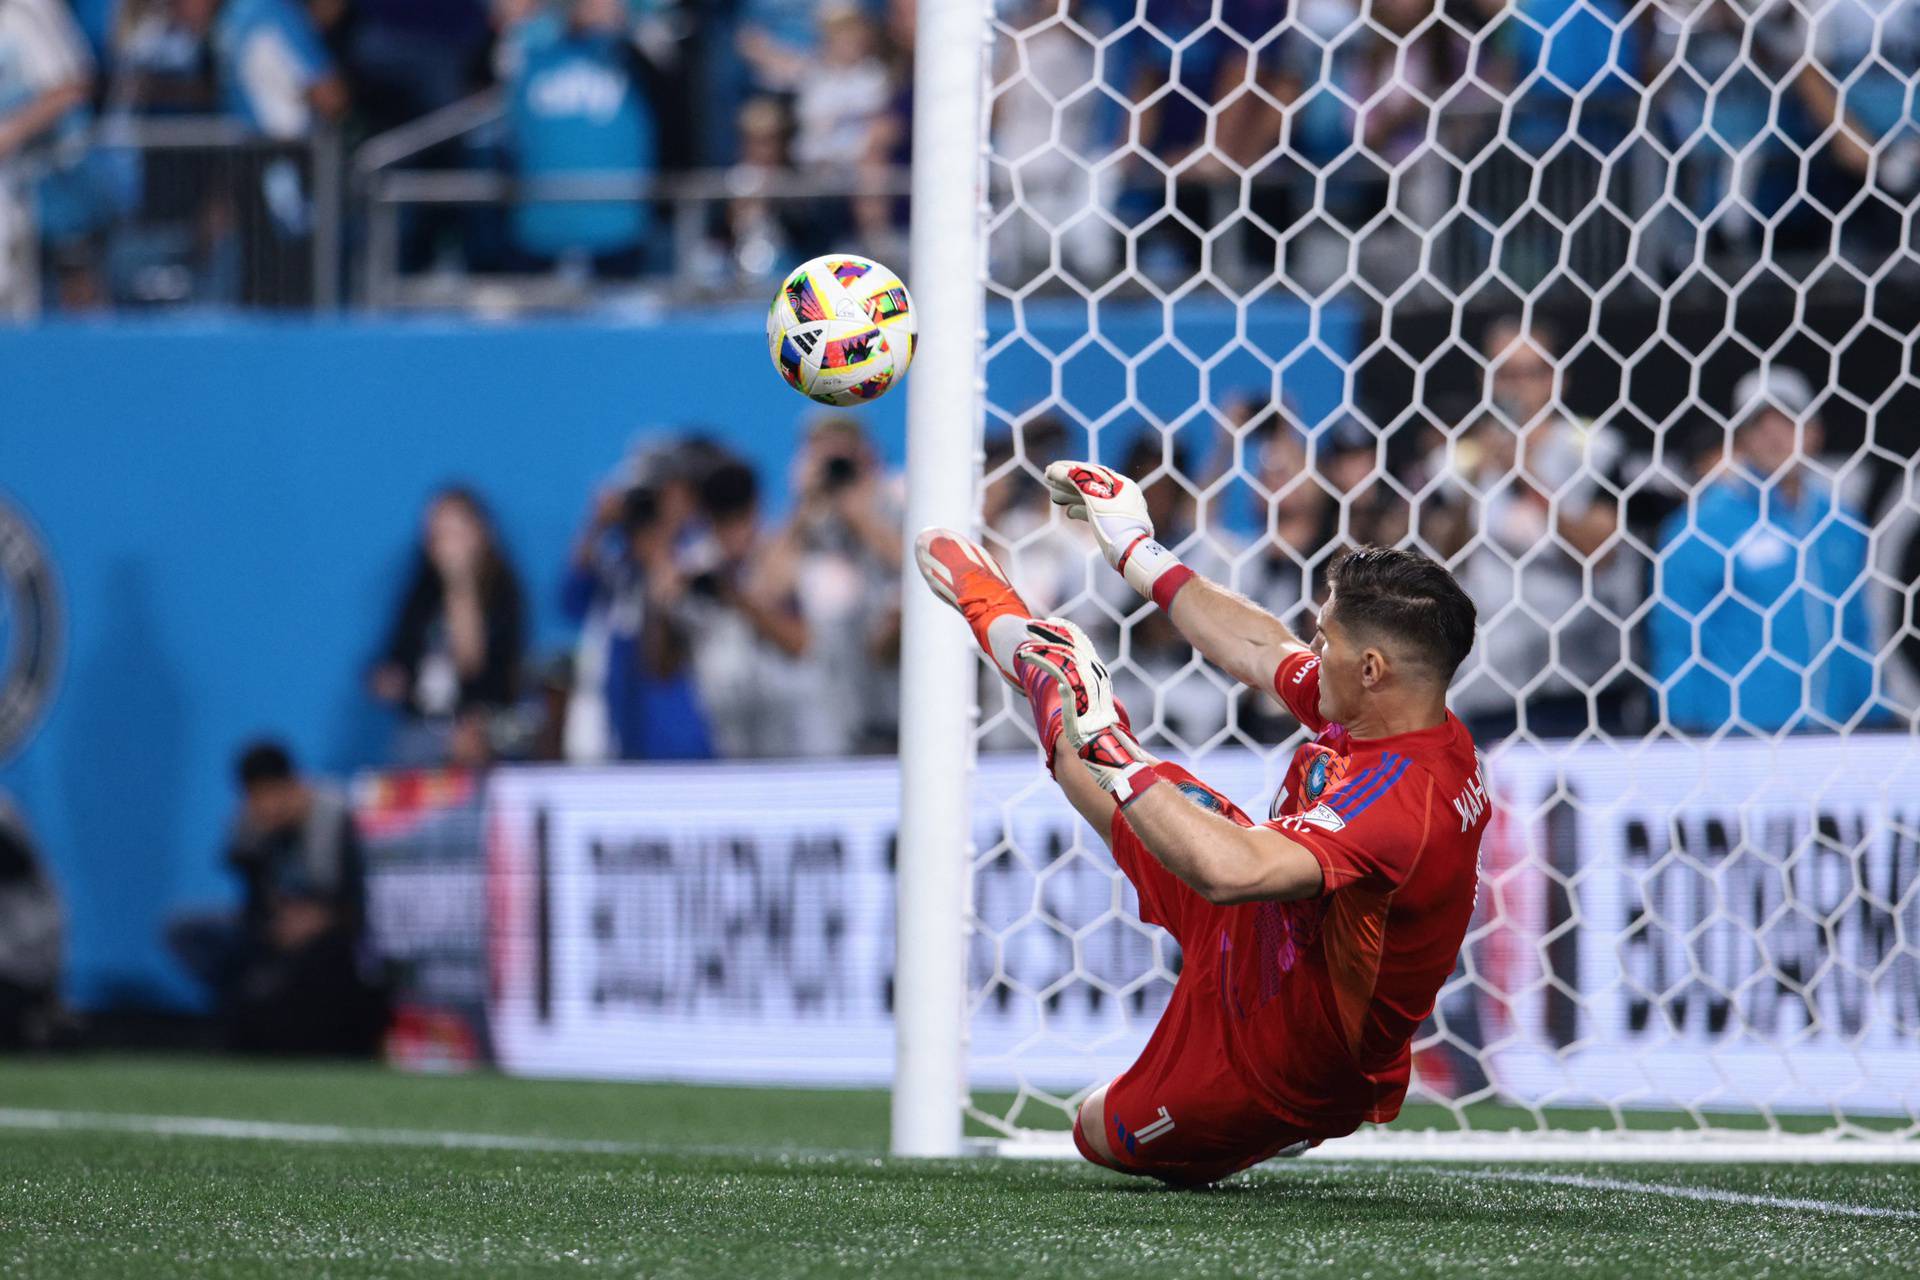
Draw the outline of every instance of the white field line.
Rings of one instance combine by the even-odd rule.
[[[411,1148],[485,1150],[537,1153],[642,1156],[669,1154],[762,1155],[808,1159],[849,1158],[861,1153],[715,1146],[701,1147],[457,1131],[360,1127],[244,1120],[216,1117],[151,1115],[0,1107],[0,1130],[100,1132],[331,1145],[368,1145]],[[1403,1165],[1405,1172],[1440,1178],[1540,1185],[1847,1216],[1920,1221],[1920,1210],[1738,1192],[1718,1188],[1655,1183],[1531,1170],[1466,1169]],[[1381,1172],[1379,1163],[1312,1160],[1261,1171],[1274,1178],[1323,1172]]]
[[[1579,1174],[1521,1170],[1406,1167],[1406,1171],[1446,1179],[1560,1186],[1581,1190],[1657,1196],[1695,1201],[1848,1216],[1920,1221],[1920,1210],[1852,1204],[1847,1202],[1766,1195],[1699,1186],[1644,1182]],[[1330,1162],[1301,1163],[1299,1170],[1303,1173],[1313,1169],[1380,1172],[1384,1166],[1374,1163]],[[1270,1172],[1286,1177],[1292,1171],[1266,1166]]]
[[[536,1153],[631,1156],[688,1155],[758,1155],[810,1159],[854,1157],[864,1153],[790,1148],[646,1143],[477,1132],[307,1124],[197,1116],[180,1116],[0,1107],[0,1130],[99,1132],[330,1145],[365,1145],[412,1148],[483,1150]]]

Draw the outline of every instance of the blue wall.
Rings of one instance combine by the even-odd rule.
[[[563,560],[589,494],[640,432],[705,424],[759,464],[768,485],[783,487],[796,429],[811,413],[766,367],[759,314],[724,314],[657,327],[568,322],[506,327],[394,322],[202,322],[0,331],[0,494],[25,510],[49,542],[65,596],[69,633],[62,685],[39,733],[0,774],[39,833],[71,912],[70,997],[83,1008],[121,1001],[188,1004],[195,993],[164,957],[157,932],[170,911],[231,896],[217,856],[233,798],[228,774],[234,746],[255,733],[284,735],[306,761],[336,772],[379,761],[391,724],[364,696],[361,678],[395,602],[425,496],[450,479],[472,484],[490,499],[535,602],[537,645],[554,651],[571,638],[553,603]],[[1270,370],[1234,345],[1234,314],[1219,309],[1177,321],[1189,348],[1222,361],[1214,392],[1269,383]],[[1323,313],[1320,338],[1331,347],[1287,372],[1288,391],[1316,416],[1340,397],[1335,357],[1351,349],[1351,325]],[[1185,360],[1148,362],[1133,394],[1156,413],[1174,413],[1194,399],[1199,378]],[[1024,406],[1049,395],[1046,365],[1023,357],[995,364],[995,399]],[[1123,371],[1091,360],[1069,372],[1074,403],[1107,411],[1125,399]],[[1275,307],[1247,326],[1267,356],[1280,356],[1306,339],[1305,312]],[[890,460],[901,458],[906,396],[898,393],[864,411]],[[1107,309],[1101,330],[1136,353],[1161,329],[1159,310],[1120,316]],[[1060,347],[1085,325],[1083,312],[1030,313],[1029,331]]]

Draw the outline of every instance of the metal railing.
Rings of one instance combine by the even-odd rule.
[[[343,149],[337,132],[325,128],[294,140],[263,137],[239,121],[224,117],[115,117],[99,122],[82,142],[41,154],[13,175],[20,188],[57,186],[64,215],[56,225],[40,224],[36,257],[53,264],[52,278],[41,281],[42,298],[78,289],[91,302],[132,309],[190,306],[331,309],[340,305],[344,255]]]
[[[649,205],[664,212],[663,226],[649,236],[649,266],[639,285],[671,288],[677,296],[724,294],[761,281],[716,281],[698,267],[716,210],[744,198],[775,203],[869,199],[901,200],[909,194],[909,175],[905,167],[856,173],[758,169],[742,166],[668,174],[610,172],[523,176],[502,167],[435,167],[433,155],[499,125],[505,117],[505,95],[491,89],[366,143],[355,160],[356,195],[365,221],[364,249],[357,274],[363,304],[377,308],[488,306],[507,298],[517,307],[561,307],[587,304],[606,290],[549,271],[471,268],[452,273],[407,267],[402,261],[408,218],[430,210],[509,212],[532,205]]]

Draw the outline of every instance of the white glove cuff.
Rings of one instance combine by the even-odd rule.
[[[1121,551],[1115,566],[1134,590],[1143,597],[1156,600],[1155,588],[1166,575],[1184,567],[1178,556],[1161,544],[1150,534],[1142,534]]]

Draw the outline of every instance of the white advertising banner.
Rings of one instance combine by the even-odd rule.
[[[892,1077],[893,847],[898,825],[898,776],[890,760],[823,764],[737,764],[589,770],[503,769],[491,781],[489,837],[493,903],[495,992],[490,1021],[495,1052],[504,1069],[533,1074],[751,1082],[882,1084]],[[1063,802],[1033,755],[982,760],[977,767],[969,1076],[977,1087],[1009,1087],[1042,1079],[1068,1088],[1131,1063],[1165,1003],[1177,968],[1177,949],[1162,932],[1139,924],[1136,901],[1095,836]],[[1265,776],[1260,760],[1237,756],[1231,773]]]
[[[1417,1081],[1431,1093],[1474,1093],[1490,1081],[1500,1097],[1532,1104],[1897,1111],[1920,1106],[1920,749],[1907,737],[1504,750],[1487,763],[1499,810],[1486,840],[1479,918],[1418,1059]],[[505,769],[492,778],[489,805],[494,1050],[506,1070],[537,1074],[748,1082],[883,1084],[892,1072],[893,857],[899,786],[891,761],[765,763],[593,770]],[[970,1080],[979,1089],[1028,1084],[1070,1088],[1123,1070],[1147,1038],[1179,968],[1172,940],[1138,923],[1135,900],[1096,837],[1067,808],[1031,755],[982,760],[978,777],[970,919]],[[1198,772],[1261,815],[1285,760],[1212,752]]]
[[[1912,1113],[1920,1104],[1920,745],[1906,736],[1825,737],[1504,751],[1489,764],[1498,813],[1483,846],[1480,928],[1442,1019],[1472,1003],[1460,1038],[1475,1046],[1502,1096],[1538,1105],[1615,1103],[1627,1107]]]

